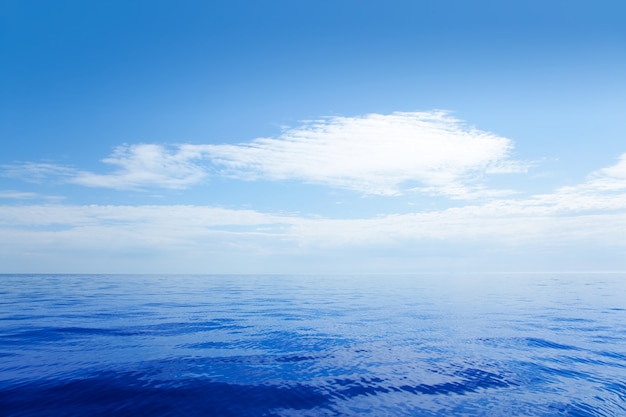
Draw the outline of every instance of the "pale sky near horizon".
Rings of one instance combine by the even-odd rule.
[[[368,1],[31,1],[3,0],[0,9],[0,272],[127,273],[385,273],[525,271],[626,271],[626,24],[625,1],[464,1],[460,0]]]

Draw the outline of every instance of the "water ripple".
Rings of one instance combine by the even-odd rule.
[[[607,416],[626,415],[626,295],[623,276],[521,275],[513,277],[437,276],[306,277],[302,276],[157,276],[0,275],[0,412],[2,416],[223,416],[446,416],[450,415]]]

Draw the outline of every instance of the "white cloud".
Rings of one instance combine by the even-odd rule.
[[[197,163],[203,156],[197,147],[190,145],[178,146],[173,152],[162,145],[148,144],[138,144],[134,145],[125,145],[117,147],[112,156],[101,161],[119,168],[111,174],[99,174],[83,171],[78,172],[69,182],[92,187],[99,187],[119,189],[130,189],[151,186],[174,189],[181,189],[186,188],[203,180],[206,176],[205,169]]]
[[[29,192],[23,192],[12,190],[4,190],[0,192],[0,199],[26,200],[30,200],[39,199],[51,201],[59,201],[65,198],[61,196],[43,195],[37,193]]]
[[[114,269],[118,271],[158,272],[166,260],[171,271],[197,272],[200,263],[215,272],[218,263],[229,262],[233,265],[244,262],[251,257],[289,249],[286,241],[282,243],[285,227],[283,217],[246,210],[231,210],[212,207],[175,206],[25,205],[21,206],[0,206],[0,262],[6,269],[10,265],[20,270],[76,270],[76,265],[82,265],[87,270],[105,272]],[[191,263],[191,269],[186,269],[185,259]]]
[[[469,128],[445,112],[418,112],[350,118],[340,117],[311,122],[294,129],[286,129],[277,138],[263,138],[236,145],[163,145],[145,144],[120,146],[103,162],[114,167],[112,172],[100,174],[47,163],[4,166],[4,174],[39,181],[48,176],[83,186],[128,189],[155,187],[185,189],[217,174],[244,180],[296,180],[352,190],[366,194],[393,195],[414,191],[463,199],[490,197],[452,208],[401,214],[392,213],[369,218],[338,219],[212,207],[175,205],[149,206],[35,204],[0,205],[0,263],[11,264],[18,270],[32,259],[44,259],[42,265],[56,262],[61,267],[79,255],[89,269],[88,259],[99,258],[104,269],[112,259],[117,263],[141,253],[134,265],[140,272],[145,258],[157,265],[173,265],[173,272],[182,258],[191,265],[220,264],[229,272],[256,256],[256,263],[246,263],[254,273],[253,265],[271,269],[270,257],[282,265],[306,255],[347,253],[345,262],[351,265],[367,263],[363,253],[403,253],[406,260],[442,244],[442,259],[450,259],[449,248],[456,245],[460,251],[476,253],[481,248],[510,253],[513,258],[524,251],[529,254],[583,252],[618,254],[614,265],[626,265],[621,259],[626,246],[626,152],[611,166],[592,172],[582,183],[531,196],[511,196],[512,191],[487,189],[482,180],[492,174],[523,172],[529,167],[511,158],[512,142],[506,138]],[[7,190],[0,192],[0,198],[20,200],[52,198],[33,193]]]
[[[68,182],[85,186],[119,189],[135,189],[149,187],[176,189],[187,188],[204,180],[210,175],[223,175],[242,180],[295,180],[353,190],[362,194],[396,195],[410,190],[459,198],[502,195],[507,190],[488,190],[481,182],[485,175],[522,172],[529,166],[509,158],[513,145],[512,140],[466,126],[443,111],[396,113],[386,115],[372,114],[361,117],[336,117],[310,122],[297,128],[287,129],[276,138],[261,138],[242,144],[195,145],[186,144],[167,147],[154,144],[123,145],[116,148],[113,154],[101,161],[117,168],[112,172],[104,174],[45,164],[28,164],[4,169],[13,175],[22,174],[39,178],[45,175],[60,175]]]
[[[50,163],[36,163],[28,162],[23,164],[7,165],[2,165],[2,175],[8,177],[20,178],[29,182],[33,182],[37,183],[49,177],[70,178],[75,175],[75,170],[70,167],[58,165]]]
[[[589,180],[585,186],[586,188],[590,188],[599,191],[618,191],[626,189],[626,153],[620,156],[618,161],[615,165],[602,169],[591,175]]]
[[[108,205],[51,205],[1,206],[0,224],[20,226],[55,226],[62,225],[70,227],[78,227],[99,225],[103,226],[148,225],[176,228],[183,225],[188,228],[205,228],[230,225],[257,225],[281,222],[285,217],[261,213],[251,210],[234,210],[212,207],[175,205],[161,206],[130,206]]]
[[[575,186],[561,187],[553,193],[534,196],[523,204],[519,209],[528,211],[529,210],[546,214],[556,214],[568,212],[574,213],[584,211],[613,211],[626,209],[626,153],[620,156],[617,164],[599,170],[589,175],[586,181]],[[520,202],[508,202],[509,205],[520,205]]]
[[[460,198],[468,198],[477,194],[489,194],[479,183],[479,178],[484,174],[520,172],[527,168],[524,164],[509,159],[513,144],[509,139],[468,127],[445,112],[394,113],[389,115],[371,114],[363,117],[338,117],[312,122],[299,128],[286,130],[277,138],[264,138],[237,145],[209,145],[205,148],[215,164],[223,166],[225,174],[243,179],[265,178],[273,180],[294,179],[354,190],[366,194],[392,195],[402,193],[404,183],[412,183],[413,189]]]
[[[3,190],[5,191],[0,191],[0,198],[5,199],[18,199],[22,200],[27,199],[35,199],[39,197],[38,194],[30,192],[22,192],[10,190]]]
[[[373,249],[378,254],[389,248],[392,253],[400,252],[409,258],[436,245],[443,245],[443,260],[455,257],[445,250],[455,245],[462,247],[462,251],[476,253],[477,248],[485,248],[515,257],[522,253],[540,256],[545,253],[564,256],[573,251],[602,252],[602,257],[622,253],[626,248],[626,182],[624,176],[624,154],[616,165],[592,173],[586,181],[577,186],[558,189],[554,193],[537,195],[526,198],[493,200],[489,202],[435,211],[385,215],[370,218],[336,219],[197,206],[88,206],[52,205],[0,206],[0,249],[8,259],[18,259],[28,253],[56,254],[61,259],[70,258],[87,251],[89,256],[127,257],[135,253],[149,254],[155,261],[164,256],[170,259],[170,267],[176,268],[178,258],[200,265],[196,271],[215,271],[205,262],[217,262],[236,271],[240,263],[253,258],[257,259],[257,264],[272,269],[262,257],[273,257],[281,265],[300,256],[320,254],[351,253],[349,262],[360,264],[367,261],[358,251]],[[623,265],[619,254],[612,264]],[[569,265],[557,265],[567,270]]]

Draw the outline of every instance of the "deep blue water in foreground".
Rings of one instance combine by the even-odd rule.
[[[626,274],[510,275],[331,276],[174,276],[100,275],[0,275],[0,415],[5,416],[404,416],[626,416]]]

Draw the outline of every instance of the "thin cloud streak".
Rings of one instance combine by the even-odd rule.
[[[99,174],[83,171],[77,172],[70,182],[84,186],[120,189],[133,189],[145,187],[157,187],[169,189],[183,189],[200,182],[205,179],[206,175],[205,169],[196,162],[204,157],[197,147],[188,145],[179,146],[175,151],[171,151],[160,145],[150,144],[120,145],[110,157],[104,159],[101,161],[119,168],[111,174]]]
[[[51,163],[42,163],[26,162],[28,163],[10,165],[6,164],[0,166],[2,169],[1,174],[6,177],[13,178],[18,178],[28,182],[36,183],[40,183],[49,178],[54,178],[59,179],[62,181],[70,181],[75,176],[77,171],[71,167],[59,165]]]
[[[0,199],[19,200],[35,200],[58,201],[56,202],[66,199],[62,196],[46,195],[42,195],[37,193],[31,192],[24,192],[12,190],[4,190],[0,192]]]
[[[29,192],[22,192],[10,190],[3,190],[5,191],[0,191],[0,199],[14,199],[18,200],[35,199],[39,198],[39,195],[35,193]]]

